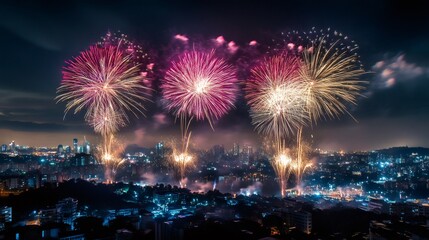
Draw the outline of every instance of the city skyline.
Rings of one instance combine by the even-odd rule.
[[[296,30],[305,31],[313,27],[338,29],[353,38],[360,46],[361,61],[368,72],[363,79],[370,82],[357,104],[351,111],[358,123],[347,115],[341,116],[341,120],[322,121],[307,131],[314,136],[314,147],[331,150],[372,150],[395,146],[429,146],[428,105],[428,63],[424,56],[428,51],[424,44],[427,34],[420,26],[429,19],[416,4],[392,3],[387,1],[382,3],[369,3],[365,4],[336,2],[328,5],[304,3],[289,3],[297,9],[287,14],[280,14],[280,9],[288,8],[288,3],[269,6],[254,2],[244,6],[237,2],[230,3],[222,19],[212,8],[223,8],[221,3],[201,4],[190,2],[184,6],[178,3],[138,3],[132,11],[125,5],[110,3],[100,6],[90,3],[83,4],[76,10],[74,3],[53,3],[47,8],[34,4],[20,5],[3,3],[0,26],[5,34],[0,45],[5,56],[1,65],[10,67],[1,68],[2,96],[0,100],[0,142],[6,143],[13,139],[27,146],[66,144],[69,139],[86,136],[91,142],[100,142],[100,137],[84,124],[83,115],[68,114],[63,121],[63,104],[55,104],[54,98],[61,79],[61,71],[65,60],[72,58],[96,42],[109,30],[125,32],[134,40],[155,50],[165,48],[176,33],[187,36],[208,39],[224,36],[227,41],[235,41],[239,47],[253,40],[261,42],[274,36],[282,31]],[[253,129],[246,105],[241,93],[234,109],[223,118],[214,123],[215,131],[211,131],[209,123],[199,122],[193,129],[193,137],[198,148],[204,149],[220,143],[231,146],[235,142],[258,145],[262,140]],[[152,98],[146,118],[132,119],[128,127],[121,132],[120,137],[127,144],[136,144],[142,146],[152,146],[160,140],[179,137],[173,116],[163,110],[157,92]],[[204,14],[204,21],[197,23],[186,17],[194,14]],[[356,11],[344,15],[350,8],[367,12],[363,16]],[[57,21],[53,21],[59,13],[62,17]],[[141,10],[150,14],[140,16]],[[241,12],[240,18],[236,17],[236,12]],[[54,27],[58,32],[48,31]]]
[[[429,33],[426,28],[429,22],[426,6],[418,1],[345,1],[277,0],[159,1],[64,1],[41,0],[0,2],[0,165],[0,239],[58,239],[62,240],[109,239],[338,239],[428,239],[429,231]]]

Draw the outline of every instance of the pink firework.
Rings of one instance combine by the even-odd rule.
[[[207,119],[210,123],[214,119],[218,119],[228,112],[233,106],[238,90],[236,72],[234,68],[222,59],[215,56],[213,51],[207,53],[199,51],[190,51],[182,54],[177,61],[172,62],[172,65],[166,74],[162,82],[161,87],[164,97],[167,102],[167,109],[172,111],[178,116],[185,116],[194,117],[198,120],[202,120]]]
[[[112,46],[118,48],[126,54],[131,55],[131,59],[134,65],[139,65],[144,70],[146,64],[141,64],[143,63],[152,62],[151,58],[146,49],[141,46],[135,42],[130,40],[128,35],[120,32],[120,31],[116,32],[112,32],[108,31],[106,35],[102,37],[100,42],[97,43],[97,46],[102,47],[107,47]]]
[[[130,60],[132,56],[123,52],[112,46],[104,47],[92,46],[89,50],[82,52],[79,56],[68,62],[63,71],[63,79],[58,90],[57,100],[67,102],[65,113],[74,108],[75,113],[87,108],[85,119],[93,126],[95,131],[104,135],[116,131],[120,126],[124,126],[127,119],[127,110],[136,114],[145,109],[140,100],[147,100],[146,96],[143,91],[147,89],[142,83],[143,80],[139,74],[138,66],[132,64]]]

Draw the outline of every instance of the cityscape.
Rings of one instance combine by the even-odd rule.
[[[63,2],[45,1],[0,3],[1,52],[0,85],[0,239],[30,240],[141,239],[165,240],[208,239],[251,239],[260,240],[283,239],[429,239],[429,63],[426,58],[428,34],[424,27],[429,18],[422,3],[411,1],[329,1],[325,3],[310,1],[132,1],[111,1]]]
[[[429,213],[429,148],[400,147],[363,152],[332,152],[314,149],[314,165],[304,177],[303,194],[298,196],[294,175],[289,180],[287,197],[281,198],[277,180],[267,155],[262,149],[236,143],[230,149],[218,144],[207,150],[197,151],[199,162],[187,177],[187,188],[180,188],[177,176],[165,159],[171,149],[166,148],[162,141],[150,148],[130,148],[123,154],[127,162],[118,170],[116,183],[106,184],[103,166],[93,158],[91,144],[86,140],[70,139],[70,145],[60,144],[56,147],[31,147],[19,145],[13,141],[2,145],[0,169],[2,205],[1,224],[6,239],[19,235],[23,238],[55,238],[74,239],[115,237],[121,239],[136,237],[163,239],[186,239],[192,236],[204,237],[208,232],[219,237],[225,234],[233,234],[236,238],[257,239],[268,236],[276,238],[288,237],[303,238],[351,238],[356,239],[380,236],[397,239],[419,237],[424,239],[429,232],[426,226]],[[327,223],[322,219],[334,214],[338,218]],[[406,234],[396,232],[397,227],[401,227]],[[361,217],[354,219],[348,219],[352,214]],[[236,225],[231,230],[229,223]]]

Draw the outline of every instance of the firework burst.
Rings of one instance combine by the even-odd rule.
[[[105,177],[108,182],[114,182],[116,174],[118,169],[125,163],[125,159],[121,156],[124,150],[124,145],[117,140],[113,134],[103,139],[104,143],[97,147],[97,157],[105,167]]]
[[[291,170],[291,164],[292,160],[289,151],[289,149],[285,149],[281,151],[276,155],[275,155],[271,161],[271,163],[278,177],[280,185],[281,191],[281,197],[285,197],[287,186],[287,184]]]
[[[117,130],[119,126],[123,126],[128,119],[127,110],[136,115],[144,110],[144,106],[139,102],[142,100],[147,100],[146,95],[142,94],[147,88],[143,85],[137,67],[129,64],[130,55],[124,55],[123,52],[112,46],[102,48],[93,46],[88,50],[84,52],[73,60],[68,62],[63,71],[63,79],[59,88],[57,98],[58,102],[67,102],[65,113],[74,109],[74,114],[86,108],[85,120],[93,125],[96,131],[104,134],[111,133]]]
[[[300,69],[300,60],[292,55],[282,54],[264,60],[261,64],[255,67],[251,71],[251,77],[246,83],[245,92],[246,90],[246,98],[250,107],[250,114],[252,118],[252,122],[258,132],[268,135],[274,136],[274,138],[277,142],[281,142],[285,137],[295,132],[299,126],[305,125],[308,116],[305,106],[305,89],[299,80],[298,70]]]
[[[167,104],[167,109],[174,112],[175,116],[185,115],[191,118],[195,117],[198,120],[202,120],[207,119],[211,125],[214,119],[218,119],[228,112],[234,105],[237,92],[237,81],[235,69],[222,59],[215,56],[213,51],[207,53],[199,51],[184,52],[178,60],[173,62],[171,67],[167,72],[161,86],[162,91]]]
[[[180,54],[177,61],[173,61],[171,66],[168,70],[161,84],[164,99],[166,103],[166,108],[174,113],[176,117],[180,119],[181,133],[181,148],[175,148],[171,157],[174,165],[179,168],[181,178],[180,185],[184,187],[184,178],[187,166],[194,158],[189,154],[188,149],[191,135],[190,124],[193,119],[200,120],[207,120],[213,129],[212,121],[218,119],[227,113],[233,106],[238,91],[236,73],[234,68],[222,59],[216,57],[214,51],[209,52],[195,51],[196,50]]]
[[[313,46],[313,51],[304,51],[303,56],[303,66],[300,70],[300,77],[305,89],[306,101],[311,120],[314,124],[321,118],[333,118],[338,117],[344,112],[348,113],[346,103],[356,104],[357,97],[360,96],[360,91],[365,88],[361,85],[365,82],[358,79],[366,72],[364,70],[356,66],[357,59],[356,55],[349,55],[344,51],[338,50],[333,43],[329,48],[325,49],[321,43]]]
[[[63,79],[58,90],[58,95],[56,98],[58,102],[66,102],[65,114],[74,108],[74,113],[82,111],[86,109],[85,116],[85,120],[93,127],[94,131],[101,134],[103,138],[103,142],[100,147],[100,151],[99,158],[106,168],[106,177],[109,181],[113,180],[117,169],[122,163],[122,159],[118,157],[118,152],[121,148],[114,137],[114,133],[121,127],[125,126],[128,121],[127,111],[137,116],[137,113],[143,113],[144,107],[140,102],[147,100],[145,92],[147,89],[142,83],[142,79],[139,73],[138,65],[131,64],[132,55],[126,53],[117,47],[111,46],[102,47],[92,46],[89,50],[82,52],[79,56],[68,62],[63,71]]]
[[[180,187],[186,187],[186,178],[187,168],[194,163],[195,157],[189,150],[190,133],[188,137],[183,143],[183,138],[181,142],[173,140],[167,142],[167,146],[172,150],[168,157],[169,157],[170,166],[171,166],[176,170],[175,174],[179,177],[179,181]]]
[[[117,132],[120,127],[122,127],[126,126],[126,123],[124,118],[122,114],[116,112],[110,109],[98,108],[99,109],[95,109],[91,116],[89,117],[88,122],[91,127],[93,127],[94,131],[101,134],[103,136],[107,136],[116,132]]]

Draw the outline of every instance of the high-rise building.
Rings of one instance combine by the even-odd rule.
[[[160,141],[162,142],[157,143],[155,146],[155,150],[157,155],[163,157],[165,152],[164,143],[165,142]]]
[[[77,208],[78,202],[76,199],[70,198],[66,198],[64,199],[59,201],[56,205],[56,206],[58,221],[73,226],[74,221],[77,217]]]
[[[235,156],[239,156],[240,152],[240,147],[238,143],[234,143],[233,146],[233,155]]]
[[[64,154],[64,149],[62,144],[59,144],[57,148],[57,155],[61,155]]]
[[[79,139],[75,138],[73,140],[73,151],[74,153],[78,153],[78,140]]]
[[[42,225],[51,222],[56,222],[58,221],[57,212],[57,208],[44,208],[46,209],[41,209],[39,212],[39,220]]]
[[[65,148],[65,152],[66,154],[70,154],[71,152],[71,147],[70,146],[66,146]]]
[[[388,209],[387,203],[382,199],[380,198],[369,197],[368,208],[368,210],[377,213],[387,213]]]
[[[86,154],[90,154],[91,150],[90,145],[88,142],[85,147],[85,152]]]
[[[212,153],[213,151],[213,155],[217,156],[221,156],[224,155],[225,151],[224,150],[224,146],[222,145],[215,145],[214,147],[213,145]]]
[[[242,153],[245,155],[249,156],[253,154],[253,150],[252,146],[248,145],[244,145],[242,149]]]
[[[11,223],[12,221],[12,207],[9,207],[5,206],[0,208],[0,230],[3,230],[5,227],[6,223]]]
[[[85,142],[83,146],[82,147],[82,153],[90,154],[91,151],[90,144],[85,138]]]
[[[291,220],[294,226],[299,230],[307,234],[310,234],[312,230],[312,214],[308,212],[304,211],[293,211],[291,215]]]
[[[7,150],[7,145],[6,144],[2,144],[1,147],[1,152],[6,152]]]
[[[16,144],[14,140],[12,140],[12,141],[9,146],[10,146],[10,149],[12,152],[15,151],[16,147]]]

